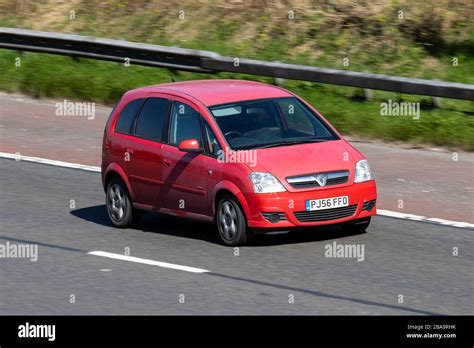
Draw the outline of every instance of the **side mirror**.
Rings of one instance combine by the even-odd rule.
[[[179,143],[179,150],[185,152],[190,152],[199,153],[203,152],[203,148],[200,147],[197,139],[185,139]]]

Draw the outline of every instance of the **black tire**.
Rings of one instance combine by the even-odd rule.
[[[246,221],[243,211],[235,198],[230,195],[225,195],[219,201],[216,212],[216,223],[219,234],[224,244],[228,246],[241,246],[246,244],[248,239]]]
[[[348,223],[342,226],[343,230],[348,232],[361,233],[365,231],[368,227],[370,224],[371,220],[370,216],[369,218],[365,218],[356,220],[350,223]]]
[[[131,225],[133,220],[133,210],[131,200],[127,189],[125,185],[121,179],[117,178],[113,178],[109,183],[107,187],[106,196],[106,205],[109,218],[112,224],[116,227],[121,228],[125,228]]]

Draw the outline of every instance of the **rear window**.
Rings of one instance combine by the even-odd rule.
[[[127,134],[130,132],[131,126],[135,116],[139,108],[142,103],[143,99],[137,99],[130,102],[124,107],[119,116],[115,126],[115,131]]]

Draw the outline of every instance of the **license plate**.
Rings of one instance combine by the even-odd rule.
[[[349,204],[348,196],[338,196],[340,197],[335,197],[322,199],[312,200],[306,200],[306,211],[311,211],[328,209],[348,206]]]

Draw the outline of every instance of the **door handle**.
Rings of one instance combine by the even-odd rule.
[[[170,167],[171,163],[171,161],[167,159],[163,159],[163,163],[165,167]]]

